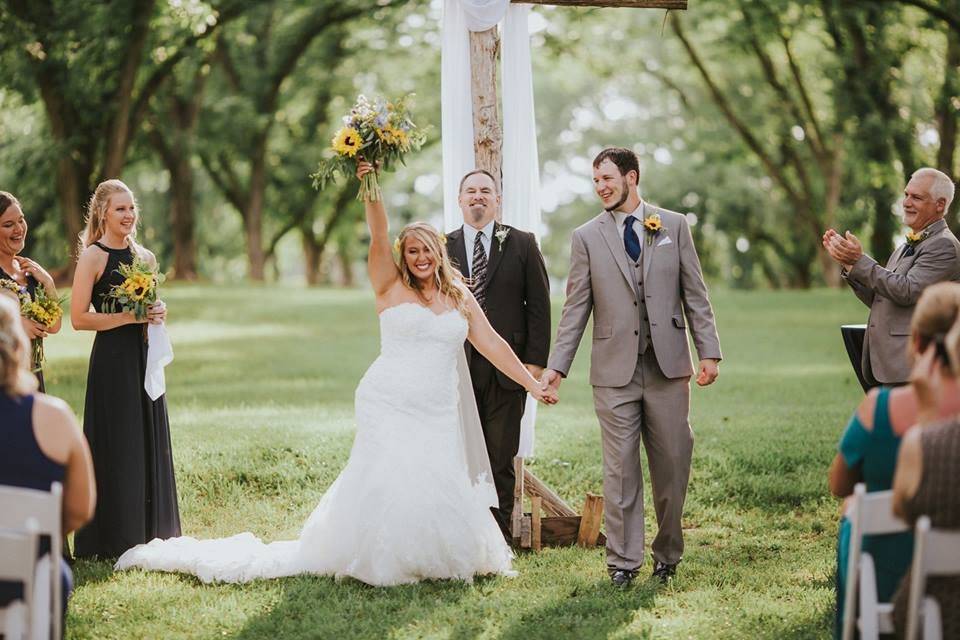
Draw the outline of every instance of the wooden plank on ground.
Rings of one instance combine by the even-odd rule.
[[[599,535],[603,512],[603,497],[588,493],[584,502],[583,513],[578,532],[577,541],[578,545],[584,547],[591,547],[596,545]]]
[[[513,509],[510,526],[512,539],[514,546],[519,546],[521,541],[521,523],[523,515],[523,506],[524,484],[525,477],[524,468],[524,460],[520,457],[515,457],[514,462],[515,480]]]
[[[540,551],[542,546],[541,525],[541,518],[542,498],[534,495],[531,499],[531,548],[535,551]]]
[[[524,469],[523,476],[523,489],[527,495],[542,497],[543,509],[546,514],[552,516],[576,516],[577,512],[528,469]]]

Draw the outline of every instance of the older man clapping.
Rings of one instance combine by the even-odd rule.
[[[842,236],[831,228],[823,236],[823,245],[830,255],[843,268],[842,275],[859,299],[870,308],[863,348],[862,370],[865,379],[872,387],[881,384],[903,384],[908,380],[910,371],[907,347],[911,317],[920,294],[929,285],[943,281],[960,281],[960,242],[949,229],[944,217],[954,196],[954,184],[947,175],[933,168],[921,168],[914,173],[904,191],[903,209],[905,223],[911,230],[905,243],[896,249],[884,268],[863,251],[860,241],[849,231]]]

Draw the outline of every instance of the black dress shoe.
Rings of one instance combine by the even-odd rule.
[[[664,585],[676,574],[677,564],[669,564],[654,560],[653,576],[658,578]]]
[[[617,569],[610,574],[612,584],[617,587],[622,588],[628,588],[630,585],[637,575],[636,571],[633,571],[621,569]]]

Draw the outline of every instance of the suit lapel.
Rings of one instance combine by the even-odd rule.
[[[466,260],[465,238],[462,227],[453,231],[449,235],[448,251],[456,266],[464,277],[468,277],[469,273]]]
[[[605,211],[605,215],[601,216],[600,221],[600,232],[607,245],[616,263],[631,289],[636,293],[634,282],[633,267],[630,262],[623,246],[623,241],[616,228],[616,222],[611,213]]]
[[[488,284],[492,280],[501,261],[502,254],[501,245],[509,242],[510,234],[507,228],[495,222],[493,229],[493,236],[491,239],[491,245],[490,254],[488,258],[487,279]],[[502,242],[497,238],[497,233],[503,228],[507,233]]]

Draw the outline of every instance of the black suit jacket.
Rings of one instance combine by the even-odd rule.
[[[523,363],[545,367],[548,359],[551,327],[550,316],[549,282],[543,258],[533,234],[496,222],[488,258],[486,298],[487,316],[494,329],[510,346]],[[447,235],[446,246],[453,265],[466,276],[469,272],[467,262],[473,255],[468,256],[462,227]],[[472,371],[492,366],[467,343],[467,354]],[[497,381],[504,389],[519,390],[523,388],[497,370]],[[506,231],[506,236],[501,243],[496,234],[502,230]]]

